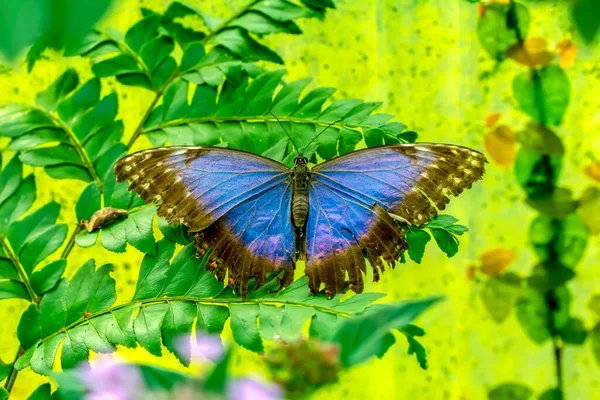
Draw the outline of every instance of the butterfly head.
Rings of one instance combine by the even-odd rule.
[[[308,163],[308,159],[305,157],[301,155],[300,155],[294,159],[294,164],[297,165],[307,165]]]

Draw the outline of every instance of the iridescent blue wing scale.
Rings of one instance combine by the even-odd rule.
[[[323,283],[328,293],[343,292],[347,273],[351,289],[356,292],[362,291],[364,285],[362,275],[366,270],[364,254],[373,268],[375,281],[387,263],[393,265],[407,246],[401,229],[393,220],[389,212],[410,224],[423,225],[447,205],[450,195],[456,196],[483,176],[486,159],[481,153],[464,147],[448,145],[420,143],[385,146],[357,151],[329,161],[313,168],[309,193],[309,215],[307,223],[306,272],[310,279],[311,290],[317,292]]]
[[[130,180],[130,188],[134,190],[147,202],[159,201],[158,215],[173,223],[186,224],[191,232],[200,232],[196,237],[199,250],[211,248],[212,252],[208,264],[216,267],[216,275],[222,280],[227,272],[230,278],[241,286],[241,295],[245,296],[249,277],[256,277],[258,285],[263,283],[267,273],[283,268],[294,269],[294,235],[291,223],[291,190],[289,182],[290,170],[284,165],[260,156],[235,150],[211,147],[172,147],[146,150],[132,154],[119,160],[114,169],[119,181]]]

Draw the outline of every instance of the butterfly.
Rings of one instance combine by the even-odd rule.
[[[395,220],[399,219],[410,225],[423,225],[445,207],[451,195],[456,196],[482,177],[487,160],[480,152],[461,146],[429,143],[387,145],[354,151],[309,168],[308,159],[299,153],[292,168],[273,160],[247,152],[219,147],[163,147],[136,152],[121,159],[114,165],[118,181],[130,180],[130,187],[147,202],[159,202],[158,214],[169,222],[187,226],[194,235],[199,256],[212,249],[206,268],[212,268],[221,282],[227,274],[230,284],[239,288],[241,296],[246,298],[249,278],[255,278],[257,288],[264,283],[271,272],[284,270],[280,286],[289,286],[297,260],[306,260],[305,273],[309,279],[309,288],[314,293],[319,292],[322,284],[328,297],[345,290],[347,275],[349,288],[358,294],[363,291],[367,259],[372,268],[374,282],[387,265],[393,265],[407,248],[404,230]]]

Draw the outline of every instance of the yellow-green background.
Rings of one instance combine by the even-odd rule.
[[[484,117],[493,111],[502,113],[502,121],[517,130],[529,120],[519,111],[510,91],[513,76],[526,69],[509,60],[498,68],[477,42],[477,6],[464,0],[338,0],[338,9],[327,13],[325,20],[302,20],[303,36],[277,35],[266,39],[285,60],[289,80],[311,76],[315,85],[339,88],[333,99],[350,98],[385,101],[380,111],[390,113],[419,133],[419,140],[457,143],[483,150]],[[502,324],[494,323],[484,309],[478,294],[481,285],[467,279],[464,272],[486,248],[511,248],[518,255],[510,270],[525,275],[532,267],[535,259],[527,243],[527,226],[535,214],[526,204],[512,172],[491,163],[483,181],[451,203],[448,211],[471,229],[461,240],[459,255],[448,259],[432,245],[420,266],[411,262],[383,276],[379,283],[367,285],[366,291],[388,292],[387,301],[442,294],[447,297],[417,321],[428,333],[422,341],[428,351],[429,369],[422,372],[414,358],[406,354],[407,346],[403,338],[382,358],[342,373],[339,384],[319,391],[314,398],[451,399],[484,399],[489,389],[508,380],[531,386],[537,395],[555,384],[554,360],[550,342],[538,346],[526,338],[513,314]],[[571,83],[571,102],[562,125],[557,130],[567,149],[561,183],[579,193],[592,182],[582,174],[582,167],[594,156],[600,159],[600,58],[596,50],[581,47],[575,65],[566,71]],[[49,53],[47,59],[38,63],[30,75],[22,68],[0,76],[0,102],[34,102],[36,92],[58,77],[68,65],[76,67],[83,81],[91,76],[88,59],[64,59]],[[564,354],[564,384],[567,399],[591,399],[600,396],[600,368],[593,360],[588,342],[583,347],[568,347]],[[577,278],[568,284],[573,296],[572,312],[582,318],[589,329],[596,321],[585,305],[595,290],[600,292],[599,237],[591,238],[584,258],[577,268]],[[115,255],[98,246],[85,250],[76,247],[69,260],[69,275],[85,260],[94,256],[99,263],[113,262],[120,300],[131,295],[142,254],[130,247],[125,255]],[[529,35],[545,37],[552,48],[571,34],[568,2],[526,2],[533,16]],[[74,226],[74,202],[84,185],[76,181],[54,181],[37,170],[38,196],[36,207],[52,199],[63,204],[62,221]],[[153,97],[145,89],[123,87],[107,79],[103,90],[117,90],[127,136],[131,134]],[[0,301],[0,358],[11,361],[18,346],[15,334],[19,316],[27,305],[23,300]],[[139,6],[164,11],[168,0],[125,1],[118,3],[102,23],[124,31],[141,17]],[[188,0],[190,4],[209,13],[226,16],[246,3],[242,0],[220,1]],[[12,398],[23,399],[44,379],[27,370],[19,374]],[[119,351],[129,359],[183,369],[171,355],[156,359],[143,349]],[[237,350],[234,373],[262,372],[258,357],[244,349]],[[484,72],[492,73],[485,79],[479,77]],[[137,146],[150,146],[142,139]]]

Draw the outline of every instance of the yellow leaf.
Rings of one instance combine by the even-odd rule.
[[[574,63],[577,55],[577,48],[576,43],[570,40],[564,40],[559,43],[558,47],[560,51],[560,59],[559,63],[561,68],[564,69],[571,67]]]
[[[485,122],[487,127],[492,127],[497,123],[501,116],[501,114],[496,112],[497,113],[492,113],[487,116],[486,115]]]
[[[504,125],[498,125],[496,129],[489,132],[484,136],[484,141],[486,152],[492,160],[502,167],[507,168],[511,167],[514,162],[516,154],[515,144],[516,140],[516,135],[510,128]]]
[[[473,265],[469,265],[471,266],[468,266],[465,272],[467,281],[468,280],[471,281],[474,279],[476,273],[477,267]]]
[[[584,172],[587,176],[596,181],[600,182],[600,162],[595,162],[584,167]]]
[[[543,66],[549,64],[554,58],[554,53],[547,51],[547,44],[546,40],[540,37],[533,37],[525,40],[510,47],[506,52],[506,56],[526,66]]]
[[[480,269],[482,273],[491,276],[498,275],[505,271],[510,264],[515,260],[516,256],[514,252],[509,250],[503,249],[491,249],[483,252],[481,256],[481,265]]]

